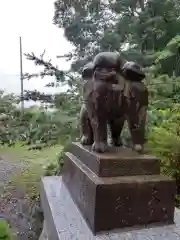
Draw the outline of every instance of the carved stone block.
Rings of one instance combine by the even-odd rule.
[[[121,176],[111,177],[98,177],[88,165],[88,167],[84,164],[82,159],[76,157],[72,153],[68,152],[65,156],[65,161],[62,178],[73,200],[77,206],[88,225],[94,234],[104,230],[110,230],[127,226],[130,226],[153,223],[173,223],[174,215],[175,182],[167,177],[158,175]],[[89,157],[89,163],[91,160]]]
[[[144,175],[149,175],[153,174],[155,175],[160,173],[160,160],[156,157],[148,155],[141,155],[134,151],[128,148],[118,148],[110,147],[109,152],[107,153],[101,154],[90,151],[91,147],[83,146],[79,143],[74,142],[70,146],[68,151],[72,153],[75,156],[99,177],[112,177],[121,176]]]

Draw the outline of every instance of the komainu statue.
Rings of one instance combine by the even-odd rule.
[[[143,146],[145,142],[145,128],[147,111],[148,103],[148,90],[144,83],[142,81],[145,77],[145,75],[138,64],[134,62],[126,62],[123,67],[122,69],[122,73],[125,78],[125,87],[123,92],[124,102],[126,111],[125,113],[127,122],[128,120],[129,129],[131,134],[133,145],[134,150],[140,152],[143,150]]]
[[[93,131],[86,106],[86,105],[87,104],[83,103],[81,108],[80,115],[80,126],[81,140],[81,144],[84,145],[92,145],[94,141]],[[94,67],[93,62],[90,62],[83,67],[82,74],[82,78],[85,82],[87,81],[91,81],[93,77],[93,71]],[[118,146],[122,145],[119,137],[119,143],[114,144],[113,141],[109,124],[107,127],[108,129],[108,140],[109,144]]]
[[[107,139],[107,130],[109,126],[111,143],[113,146],[121,146],[121,141],[120,136],[125,120],[127,120],[132,137],[133,147],[136,151],[142,151],[144,142],[145,126],[146,114],[148,102],[148,91],[141,81],[145,76],[138,65],[133,62],[128,62],[123,65],[119,53],[111,52],[100,52],[94,59],[92,64],[84,67],[82,75],[84,80],[87,80],[84,82],[83,91],[84,103],[82,107],[80,116],[81,122],[81,143],[84,145],[92,145],[92,150],[101,153],[106,152],[108,148]]]

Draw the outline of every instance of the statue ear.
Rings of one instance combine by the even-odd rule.
[[[82,70],[82,78],[85,80],[90,80],[92,78],[93,74],[93,72],[94,66],[92,62],[90,62],[84,66]]]

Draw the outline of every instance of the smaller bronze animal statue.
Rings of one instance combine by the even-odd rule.
[[[134,150],[141,152],[143,151],[143,146],[145,142],[145,127],[147,111],[148,103],[148,90],[144,83],[142,81],[145,77],[145,75],[140,67],[141,66],[134,62],[126,62],[123,67],[122,69],[122,73],[123,75],[126,79],[126,85],[124,91],[124,96],[126,108],[126,118],[128,122],[129,128],[131,134],[133,145]]]

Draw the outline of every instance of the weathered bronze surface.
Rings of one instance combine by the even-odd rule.
[[[88,63],[83,67],[82,72],[82,79],[85,80],[91,80],[93,75],[93,69],[94,67],[93,62],[90,62]]]
[[[155,157],[147,155],[140,155],[136,152],[130,149],[124,148],[117,148],[109,147],[108,152],[103,154],[96,153],[91,151],[91,146],[83,146],[79,143],[72,143],[69,147],[68,151],[72,153],[76,157],[92,171],[99,177],[110,177],[121,176],[144,175],[150,175],[154,174],[155,175],[160,174],[160,160]]]
[[[97,55],[90,67],[93,67],[93,75],[92,79],[88,74],[88,79],[84,84],[83,90],[84,104],[82,107],[80,116],[81,122],[81,136],[82,134],[81,143],[84,145],[92,145],[92,149],[96,152],[102,153],[108,151],[107,136],[107,125],[109,127],[111,138],[111,144],[115,146],[122,146],[120,136],[125,120],[127,120],[132,137],[133,146],[136,151],[140,151],[143,149],[143,145],[145,141],[145,128],[146,114],[148,103],[148,92],[146,87],[141,81],[145,75],[141,72],[137,65],[132,63],[126,64],[122,67],[121,59],[119,53],[107,52],[102,52]],[[86,79],[86,74],[83,72],[83,75]],[[125,75],[126,79],[121,76]],[[139,75],[139,81],[137,80]]]
[[[93,129],[92,128],[91,123],[85,103],[83,103],[81,108],[80,115],[80,128],[81,144],[86,145],[92,145],[94,141]],[[94,66],[93,62],[90,62],[83,67],[82,74],[82,78],[85,82],[90,81],[92,81],[93,77],[93,74]],[[118,141],[114,142],[114,138],[111,137],[117,134],[111,126],[111,125],[106,127],[108,128],[108,132],[107,135],[109,144],[113,145],[120,146],[122,145],[121,141],[120,136],[116,137],[117,140],[118,138]],[[123,115],[122,119],[117,120],[121,123],[121,130],[123,127],[125,119]],[[110,59],[112,63],[114,59],[114,56],[112,60],[110,57]]]
[[[121,176],[115,177],[99,177],[83,163],[83,159],[80,160],[71,153],[67,152],[65,158],[65,162],[62,177],[64,182],[70,193],[72,198],[76,204],[91,230],[95,234],[100,231],[106,230],[110,230],[127,226],[131,226],[152,223],[173,223],[174,213],[174,208],[175,186],[174,181],[166,177],[158,175]]]
[[[142,70],[139,64],[138,64],[134,62],[130,61],[131,62],[127,62],[123,65],[122,70],[122,74],[127,80],[132,81],[138,82],[142,81],[145,77],[145,75]]]
[[[85,104],[82,104],[81,110],[80,113],[80,126],[81,144],[86,145],[92,145],[94,141],[93,132],[91,125],[90,118],[89,120],[87,109]]]
[[[81,144],[86,145],[92,145],[94,141],[93,132],[87,110],[86,106],[83,102],[80,113],[80,130]],[[85,81],[91,81],[93,76],[93,71],[94,67],[93,62],[91,62],[87,64],[83,67],[82,74],[82,79]]]

